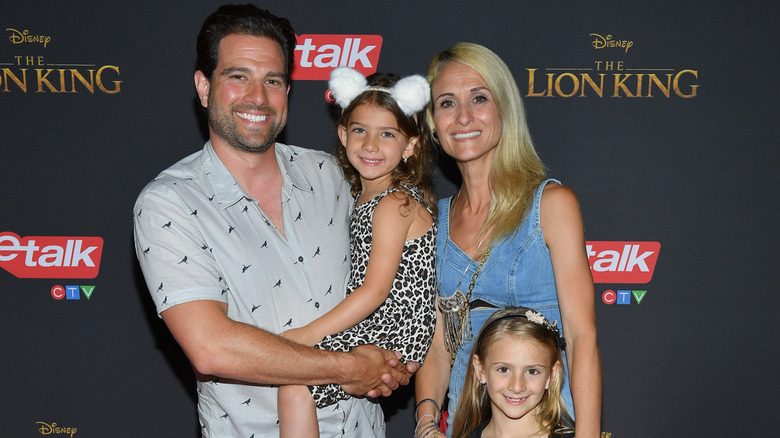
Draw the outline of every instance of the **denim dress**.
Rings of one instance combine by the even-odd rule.
[[[472,334],[475,339],[481,328],[490,315],[500,308],[511,306],[523,306],[535,309],[551,321],[557,321],[563,335],[561,318],[552,264],[549,251],[543,236],[540,219],[540,202],[544,187],[550,182],[560,184],[558,180],[548,179],[541,183],[535,193],[533,204],[527,218],[513,235],[499,242],[493,247],[476,280],[470,301],[482,300],[498,308],[470,310]],[[451,296],[458,287],[463,293],[467,293],[472,276],[478,263],[461,250],[450,238],[450,207],[452,196],[438,201],[439,221],[439,232],[437,240],[437,277],[440,284],[439,294],[443,297]],[[474,343],[474,339],[459,349],[451,372],[448,394],[449,403],[448,432],[449,437],[458,399],[464,382],[470,356]],[[574,418],[573,404],[569,386],[568,368],[564,351],[564,376],[563,399],[570,414]]]

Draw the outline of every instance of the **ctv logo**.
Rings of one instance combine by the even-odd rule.
[[[605,304],[610,305],[614,304],[625,305],[631,304],[631,298],[633,295],[636,304],[641,304],[647,292],[646,290],[619,290],[615,291],[611,290],[606,290],[602,295],[602,299]]]
[[[82,295],[88,300],[90,299],[94,291],[95,287],[94,285],[68,285],[64,286],[58,285],[54,285],[51,289],[51,294],[54,299],[59,300],[65,299],[70,300],[80,300]]]
[[[594,283],[614,283],[623,284],[648,283],[652,278],[661,245],[657,242],[592,241],[594,242],[586,242],[586,246],[588,258]]]
[[[297,36],[295,66],[291,76],[293,80],[328,80],[331,72],[335,67],[345,66],[353,68],[366,76],[376,72],[383,39],[380,35],[350,35],[309,34]]]
[[[21,239],[16,233],[4,232],[0,234],[0,266],[18,278],[95,278],[98,274],[103,246],[103,239],[99,237],[29,236]]]

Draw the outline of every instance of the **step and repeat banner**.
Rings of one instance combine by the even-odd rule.
[[[291,20],[299,36],[288,123],[282,142],[331,151],[336,141],[331,105],[325,99],[329,70],[339,65],[399,74],[424,73],[433,54],[459,41],[477,42],[494,50],[511,68],[525,101],[532,136],[550,175],[576,190],[581,203],[594,282],[604,380],[602,437],[620,438],[766,435],[776,407],[777,332],[778,174],[778,7],[774,2],[522,2],[386,1],[265,1],[259,5]],[[202,147],[207,135],[204,112],[196,100],[194,84],[195,40],[203,19],[221,3],[210,1],[62,2],[10,0],[0,4],[0,191],[0,337],[1,412],[0,437],[197,437],[198,431],[193,370],[155,312],[138,267],[132,243],[132,207],[139,190],[164,168]],[[413,435],[413,390],[407,386],[383,402],[390,437]],[[436,177],[440,197],[453,194],[458,184],[457,171],[443,156]]]

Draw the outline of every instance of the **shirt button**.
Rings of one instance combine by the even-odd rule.
[[[299,256],[298,259],[299,262],[303,262],[304,260],[305,259],[301,256]]]

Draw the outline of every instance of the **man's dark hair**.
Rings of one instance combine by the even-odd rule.
[[[211,80],[217,65],[219,53],[219,44],[224,37],[231,34],[246,35],[269,38],[277,42],[280,46],[285,59],[285,79],[289,82],[294,62],[294,52],[296,44],[296,35],[288,19],[275,16],[267,11],[251,4],[241,5],[227,4],[220,7],[205,19],[197,39],[197,61],[196,68]]]

